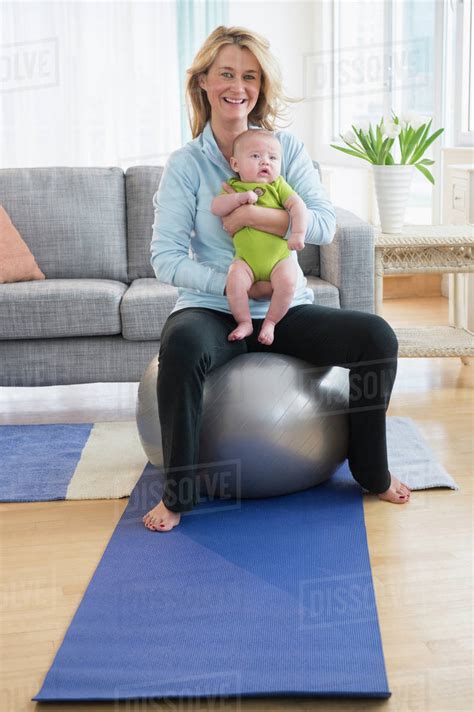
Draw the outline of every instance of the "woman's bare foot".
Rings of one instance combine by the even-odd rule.
[[[252,334],[253,330],[253,326],[252,321],[245,321],[239,323],[237,327],[227,336],[229,341],[237,340],[241,340],[248,336]]]
[[[168,531],[179,524],[180,520],[180,514],[171,511],[166,508],[162,501],[152,509],[144,516],[142,520],[147,528],[153,531]]]
[[[267,319],[265,319],[262,326],[258,337],[258,341],[264,345],[268,346],[272,344],[274,339],[274,335],[275,323]]]
[[[409,501],[411,492],[409,488],[392,475],[391,476],[391,483],[389,488],[384,492],[377,495],[382,500],[400,504],[406,503]]]

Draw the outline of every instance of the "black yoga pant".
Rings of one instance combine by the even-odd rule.
[[[227,336],[237,325],[232,315],[212,309],[193,307],[179,310],[168,317],[161,336],[157,390],[166,480],[163,495],[163,504],[173,512],[190,511],[197,502],[195,481],[198,465],[203,386],[207,374],[236,356],[249,352],[275,352],[300,358],[316,366],[341,366],[349,369],[349,466],[354,479],[370,492],[382,493],[390,486],[386,441],[386,412],[396,375],[398,343],[392,327],[380,316],[359,311],[325,307],[312,304],[292,307],[275,328],[274,340],[272,346],[263,346],[257,339],[263,319],[253,319],[254,333],[243,340],[229,342]]]

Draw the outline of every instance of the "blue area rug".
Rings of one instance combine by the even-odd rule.
[[[34,701],[118,700],[156,698],[214,698],[260,696],[345,696],[385,698],[389,696],[366,538],[361,491],[344,463],[330,481],[312,489],[292,495],[255,500],[203,501],[183,517],[179,526],[168,534],[148,531],[141,518],[161,496],[162,481],[149,465],[136,485],[41,688]]]
[[[0,502],[23,502],[82,499],[118,498],[129,495],[143,472],[148,461],[140,442],[135,421],[121,421],[80,424],[59,424],[13,425],[0,426]]]
[[[82,452],[89,438],[93,424],[56,424],[52,425],[8,425],[0,427],[0,489],[1,501],[37,501],[65,499],[69,483],[74,473]]]

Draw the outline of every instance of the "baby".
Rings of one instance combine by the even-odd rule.
[[[234,141],[230,163],[232,170],[239,174],[239,178],[230,178],[228,184],[238,192],[232,193],[223,192],[212,200],[211,210],[214,215],[225,216],[241,205],[254,204],[265,207],[288,209],[291,219],[291,234],[288,241],[279,236],[250,227],[244,227],[234,234],[235,257],[229,268],[226,284],[226,295],[237,326],[227,337],[230,341],[243,339],[252,333],[253,329],[248,300],[248,291],[255,281],[271,281],[273,291],[270,306],[258,336],[259,342],[265,345],[272,345],[275,326],[287,312],[293,298],[297,277],[297,265],[290,256],[290,250],[303,250],[307,224],[307,210],[304,202],[280,175],[281,163],[281,149],[279,141],[271,132],[261,129],[250,129],[240,134]]]

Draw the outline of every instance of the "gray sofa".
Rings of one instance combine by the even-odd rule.
[[[139,381],[149,361],[158,352],[162,328],[177,298],[177,288],[157,281],[150,263],[150,243],[154,216],[152,198],[158,187],[162,172],[162,167],[135,166],[125,172],[120,168],[29,168],[0,170],[0,201],[32,252],[45,275],[46,280],[0,284],[0,386],[40,386],[100,382]],[[337,232],[332,243],[322,247],[307,245],[298,257],[318,304],[373,312],[373,228],[346,210],[337,209]]]

